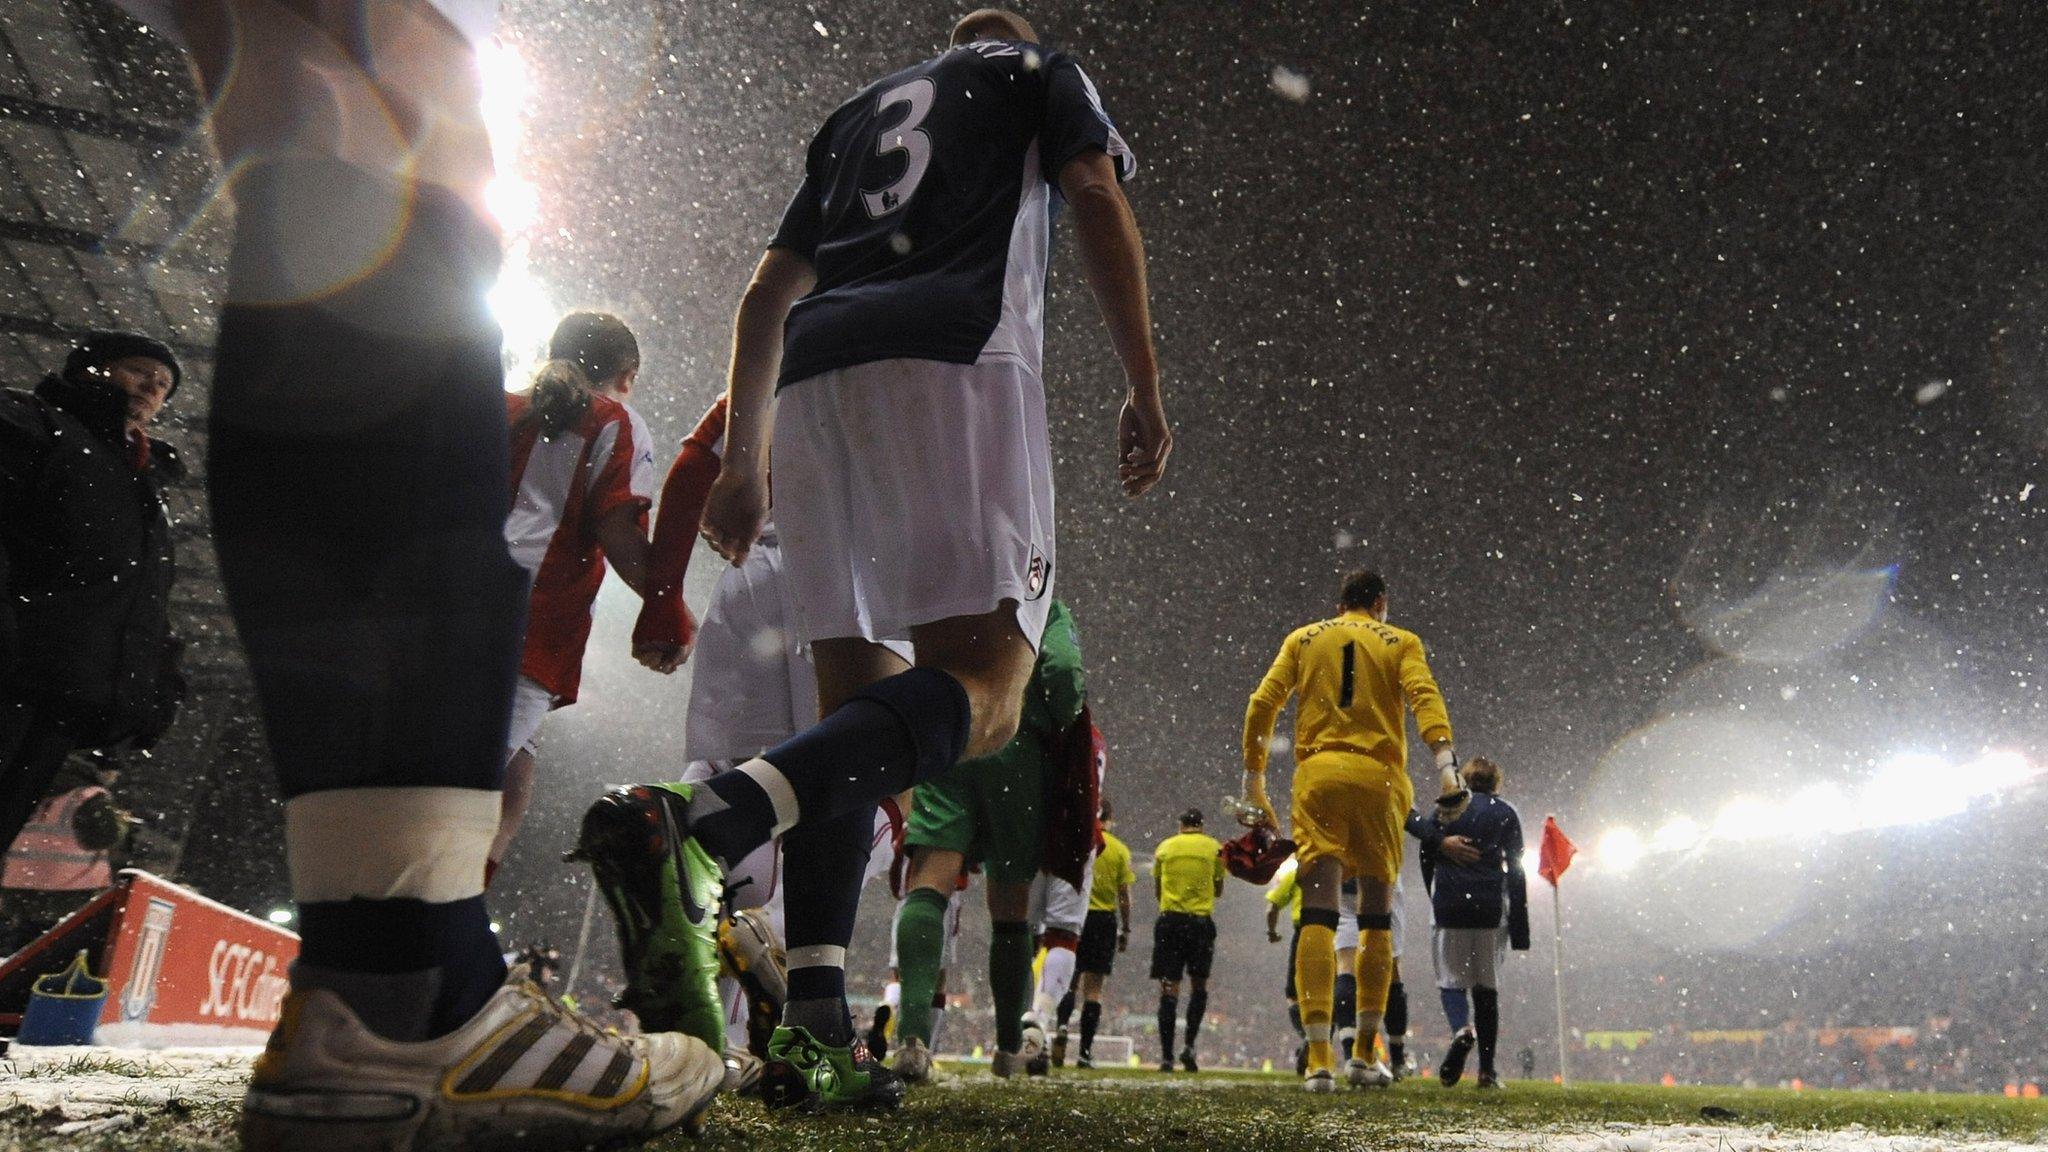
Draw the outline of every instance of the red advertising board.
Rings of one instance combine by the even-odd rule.
[[[94,1039],[97,1045],[131,1047],[261,1045],[277,1021],[287,986],[287,970],[298,949],[298,937],[269,923],[222,905],[146,872],[126,870],[108,893],[0,966],[0,984],[10,987],[45,970],[60,970],[81,947],[88,950],[91,971],[109,982],[109,993]],[[0,1024],[17,1023],[19,1007],[6,1004]]]

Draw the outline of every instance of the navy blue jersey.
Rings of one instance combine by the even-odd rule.
[[[1435,819],[1411,811],[1406,820],[1407,832],[1422,841],[1421,863],[1425,882],[1431,894],[1434,925],[1447,928],[1508,928],[1513,946],[1518,950],[1528,948],[1526,884],[1522,861],[1524,839],[1519,815],[1512,805],[1491,794],[1474,791],[1464,812],[1448,824],[1438,824]],[[1462,835],[1481,853],[1481,860],[1473,867],[1457,864],[1439,854],[1443,838]]]
[[[853,364],[900,358],[971,364],[987,358],[1014,358],[1036,372],[1040,367],[1044,286],[1051,208],[1061,167],[1091,149],[1109,153],[1122,180],[1135,169],[1132,155],[1103,108],[1094,85],[1072,58],[1024,42],[983,41],[955,48],[871,84],[830,116],[809,147],[803,179],[771,243],[807,258],[818,273],[816,286],[789,313],[779,386]]]

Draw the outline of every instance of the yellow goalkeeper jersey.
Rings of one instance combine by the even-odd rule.
[[[1106,830],[1103,834],[1103,847],[1095,861],[1089,897],[1088,910],[1092,912],[1115,912],[1118,907],[1118,897],[1122,888],[1135,883],[1136,879],[1128,846]]]
[[[1371,757],[1405,772],[1407,755],[1405,710],[1412,710],[1424,740],[1433,745],[1453,738],[1442,696],[1417,635],[1377,620],[1365,612],[1350,612],[1300,628],[1290,634],[1247,708],[1243,737],[1244,766],[1248,772],[1264,772],[1277,716],[1290,697],[1298,697],[1294,745],[1297,763],[1321,752],[1342,751]]]

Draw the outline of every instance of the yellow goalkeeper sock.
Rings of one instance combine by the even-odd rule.
[[[1296,986],[1304,1030],[1308,1040],[1308,1067],[1310,1071],[1335,1068],[1329,1041],[1335,993],[1336,949],[1334,927],[1311,920],[1315,910],[1304,911],[1296,955]]]

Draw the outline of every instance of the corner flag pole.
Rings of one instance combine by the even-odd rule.
[[[1557,1032],[1560,1084],[1569,1084],[1569,1075],[1564,993],[1562,979],[1562,927],[1560,881],[1577,853],[1576,847],[1563,832],[1552,815],[1546,817],[1542,831],[1539,853],[1539,874],[1551,884],[1553,895],[1553,969],[1555,998],[1557,1009]]]
[[[1562,940],[1561,897],[1557,886],[1553,883],[1554,963],[1554,982],[1557,1013],[1557,1035],[1560,1084],[1569,1085],[1564,993],[1562,981]]]

